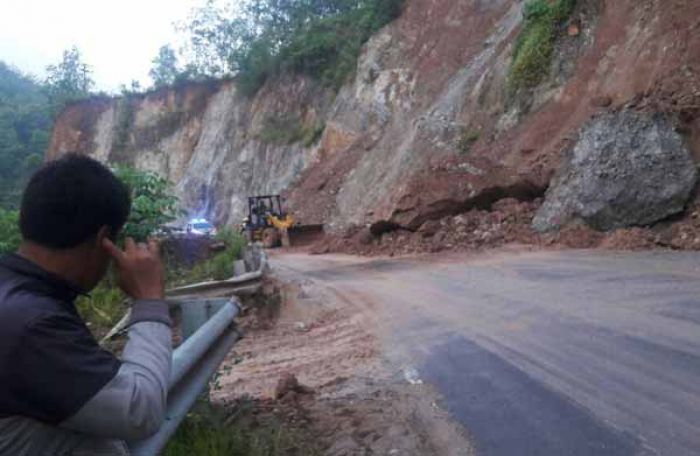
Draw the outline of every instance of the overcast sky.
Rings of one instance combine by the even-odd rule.
[[[148,72],[160,46],[177,41],[173,23],[185,19],[192,7],[202,4],[204,0],[0,0],[0,59],[25,71],[42,77],[46,66],[60,61],[63,50],[75,45],[82,51],[84,60],[93,68],[97,89],[112,91],[134,79],[144,84],[149,84]]]

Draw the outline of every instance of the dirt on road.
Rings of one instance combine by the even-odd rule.
[[[263,293],[246,302],[247,309],[241,325],[245,335],[226,360],[211,395],[214,402],[225,406],[230,410],[241,409],[248,415],[247,424],[255,426],[274,419],[287,429],[298,429],[304,435],[313,436],[307,447],[297,454],[314,451],[328,455],[425,455],[430,454],[453,455],[468,455],[473,453],[461,431],[436,404],[438,399],[432,390],[421,382],[410,378],[393,376],[383,363],[374,330],[376,315],[372,308],[362,306],[361,302],[332,294],[308,281],[287,279],[283,282],[274,280],[265,284]]]

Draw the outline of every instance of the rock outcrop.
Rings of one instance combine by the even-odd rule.
[[[682,138],[674,129],[669,119],[662,115],[652,115],[629,111],[598,116],[584,127],[569,159],[547,192],[545,201],[533,221],[533,228],[541,232],[555,230],[574,220],[580,219],[593,228],[604,231],[623,227],[648,225],[683,211],[695,187],[697,179],[697,168]]]

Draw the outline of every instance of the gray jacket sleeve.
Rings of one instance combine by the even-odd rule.
[[[167,303],[160,301],[136,301],[133,306],[127,343],[122,356],[122,364],[116,376],[75,414],[59,425],[62,427],[96,436],[134,441],[146,438],[156,433],[164,421],[172,355],[172,337]]]

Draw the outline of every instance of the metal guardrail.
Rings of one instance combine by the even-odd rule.
[[[196,401],[202,393],[232,347],[241,336],[235,325],[234,320],[240,312],[240,306],[236,298],[189,299],[186,297],[218,290],[225,291],[224,295],[228,296],[256,285],[262,278],[268,267],[267,256],[261,248],[254,247],[244,252],[244,258],[236,268],[243,273],[227,280],[207,282],[167,290],[166,294],[170,305],[180,309],[183,343],[173,351],[172,365],[165,422],[155,435],[145,440],[136,442],[127,442],[131,455],[142,456],[155,456],[163,449]],[[118,324],[104,337],[103,342],[124,331],[130,318],[130,309]]]
[[[258,247],[253,247],[247,249],[244,255],[245,270],[252,270],[226,280],[205,282],[175,288],[166,290],[166,294],[167,298],[173,298],[191,296],[199,294],[205,294],[212,291],[225,291],[225,295],[228,296],[248,290],[252,287],[256,287],[269,267],[267,256],[262,248]],[[129,309],[119,322],[115,325],[101,341],[103,343],[111,339],[125,330],[131,315],[131,310]]]
[[[245,269],[251,271],[236,276],[230,279],[219,281],[212,281],[199,283],[166,290],[166,294],[170,297],[193,295],[219,290],[225,290],[228,292],[244,289],[258,282],[263,276],[268,267],[268,263],[267,256],[262,248],[258,247],[254,247],[246,252],[245,265]]]
[[[183,343],[173,351],[172,365],[165,422],[155,435],[145,440],[136,442],[127,442],[131,454],[137,456],[155,456],[164,448],[198,398],[207,387],[209,382],[235,343],[241,336],[235,325],[234,320],[240,312],[240,306],[236,298],[188,299],[184,297],[217,290],[225,290],[227,296],[256,284],[260,281],[268,267],[267,256],[261,248],[255,247],[244,252],[244,259],[234,268],[244,273],[227,280],[195,284],[166,291],[171,306],[180,308]],[[129,312],[104,339],[106,340],[124,330],[129,319]]]
[[[222,362],[240,336],[234,321],[240,310],[240,306],[235,299],[185,300],[174,305],[181,307],[184,342],[173,352],[173,357],[165,422],[159,431],[153,436],[140,442],[128,442],[130,454],[140,456],[155,456],[164,448],[202,392],[206,389],[210,379],[217,371]]]
[[[167,290],[166,294],[170,297],[186,296],[218,290],[226,290],[232,292],[236,290],[245,288],[258,282],[262,277],[262,271],[258,271],[250,273],[246,273],[230,279],[219,281],[204,282],[185,286]]]

